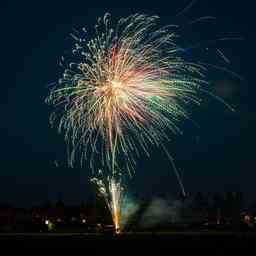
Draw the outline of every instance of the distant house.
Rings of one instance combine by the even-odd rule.
[[[67,223],[72,224],[76,224],[81,223],[80,218],[80,207],[78,206],[71,206],[67,207],[65,211],[66,215],[66,219]]]
[[[55,221],[59,223],[63,223],[65,220],[65,208],[64,203],[60,200],[56,203],[55,210]]]
[[[32,221],[31,212],[29,210],[22,208],[16,208],[15,211],[15,222],[18,223],[27,223]]]
[[[9,204],[3,204],[1,205],[0,206],[0,226],[9,225],[13,225],[15,221],[15,215],[14,208]]]

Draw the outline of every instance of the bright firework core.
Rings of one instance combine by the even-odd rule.
[[[99,88],[98,91],[95,92],[96,95],[104,97],[107,97],[110,102],[118,104],[117,103],[118,98],[122,95],[122,83],[120,82],[112,81],[107,85],[105,85]]]

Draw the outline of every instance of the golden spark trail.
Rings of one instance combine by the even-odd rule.
[[[115,177],[113,176],[104,176],[102,171],[100,170],[98,173],[97,177],[92,178],[91,180],[97,187],[99,191],[103,196],[108,207],[111,213],[115,229],[115,231],[117,234],[121,233],[122,229],[121,224],[121,206],[123,198],[123,188],[121,185],[121,177],[117,175]]]

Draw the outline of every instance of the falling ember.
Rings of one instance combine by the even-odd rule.
[[[91,179],[92,182],[97,186],[100,193],[102,194],[111,213],[113,222],[114,224],[116,234],[120,234],[122,229],[121,224],[121,210],[122,196],[123,188],[121,185],[121,178],[119,177],[109,176],[105,178],[103,177],[102,172],[103,171],[99,171],[99,174],[97,178],[96,177]]]

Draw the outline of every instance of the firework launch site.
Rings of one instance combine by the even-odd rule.
[[[121,233],[116,233],[112,218],[104,199],[99,195],[93,203],[83,202],[78,206],[67,206],[60,200],[55,203],[49,201],[40,207],[35,207],[28,209],[16,208],[6,204],[0,206],[0,247],[27,248],[93,248],[101,250],[116,247],[139,246],[140,248],[155,249],[164,247],[173,249],[202,248],[219,250],[245,248],[253,244],[256,238],[255,219],[255,204],[246,204],[241,193],[233,193],[208,195],[201,193],[197,193],[186,198],[169,201],[162,198],[152,198],[142,201],[134,212],[130,211],[129,221],[123,226]]]

